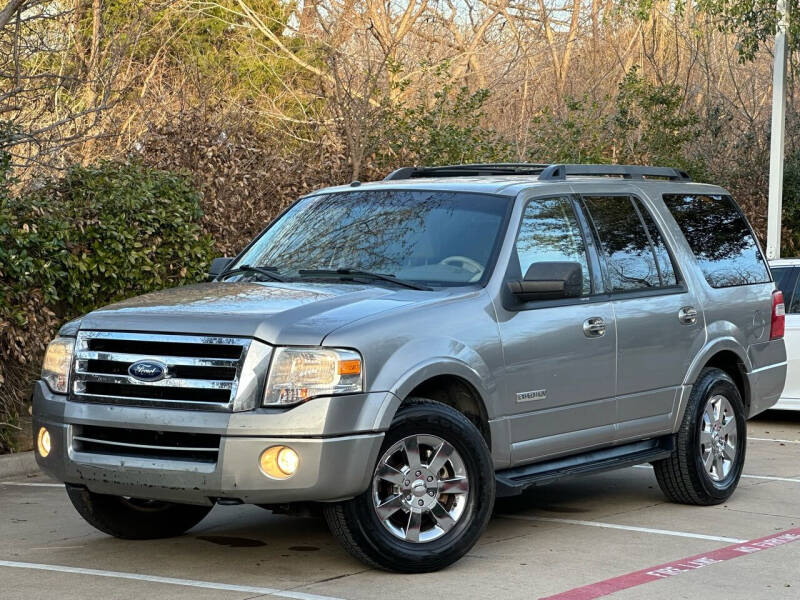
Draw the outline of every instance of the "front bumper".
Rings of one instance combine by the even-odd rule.
[[[37,461],[44,472],[65,483],[85,486],[92,492],[195,504],[211,504],[219,498],[257,504],[271,504],[307,501],[334,501],[353,497],[367,489],[383,438],[382,422],[399,401],[390,394],[368,394],[316,399],[290,410],[262,410],[227,413],[99,405],[67,401],[65,396],[52,393],[42,382],[37,382],[34,394],[33,431],[43,426],[50,431],[52,451],[46,459],[37,454]],[[218,459],[213,463],[134,456],[82,452],[73,443],[74,431],[85,425],[221,435]],[[300,457],[300,466],[294,476],[280,481],[267,478],[259,469],[259,456],[264,449],[277,444],[293,447]]]

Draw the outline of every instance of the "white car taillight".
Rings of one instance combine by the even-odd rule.
[[[773,340],[783,338],[785,327],[785,308],[783,294],[781,291],[777,290],[773,292],[770,339]]]

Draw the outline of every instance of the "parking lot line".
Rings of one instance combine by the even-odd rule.
[[[678,531],[632,526],[601,522],[561,518],[520,515],[510,515],[506,514],[497,516],[504,518],[531,521],[547,522],[567,524],[622,530],[661,535],[698,539],[703,540],[739,543],[747,541],[742,539]]]
[[[800,483],[800,478],[791,478],[771,476],[754,475],[746,474],[741,475],[742,478],[762,480],[779,481],[796,483]],[[652,465],[635,465],[634,468],[652,469]]]
[[[777,439],[769,438],[751,437],[747,437],[748,441],[757,441],[774,442],[781,443],[800,444],[800,440],[795,440]]]
[[[195,580],[182,579],[133,573],[100,570],[65,566],[0,560],[0,567],[18,568],[59,572],[73,574],[141,581],[171,585],[227,591],[268,595],[296,600],[342,600],[337,598],[287,590],[240,585],[227,584]]]
[[[40,487],[45,487],[64,488],[64,484],[45,483],[23,482],[13,482],[5,481],[0,483],[1,485],[14,486]]]
[[[800,479],[796,478],[790,478],[770,476],[766,476],[748,475],[744,474],[740,477],[745,478],[763,480],[778,481],[791,482],[796,483],[800,483]]]
[[[651,582],[671,577],[733,559],[770,549],[800,540],[800,528],[795,528],[743,543],[724,547],[720,549],[644,569],[559,593],[539,600],[591,600]]]

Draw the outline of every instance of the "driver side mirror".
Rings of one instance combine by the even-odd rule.
[[[509,281],[507,285],[511,293],[519,300],[523,302],[577,297],[581,296],[583,287],[583,279],[582,266],[576,262],[539,262],[531,264],[522,281]]]
[[[211,281],[224,272],[234,259],[230,257],[222,257],[213,259],[208,270],[206,280]]]

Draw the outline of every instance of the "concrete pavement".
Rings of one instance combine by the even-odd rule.
[[[43,477],[11,478],[0,484],[0,599],[11,599],[214,598],[224,599],[267,598],[374,600],[451,598],[476,599],[488,598],[525,599],[556,596],[565,600],[581,597],[674,599],[708,597],[800,599],[800,532],[795,542],[788,533],[800,527],[800,413],[772,413],[749,423],[749,446],[744,478],[731,501],[717,507],[699,508],[670,504],[664,500],[650,468],[633,468],[543,487],[522,498],[499,502],[487,533],[464,559],[442,572],[412,576],[368,570],[341,550],[321,520],[276,516],[255,506],[216,507],[205,521],[179,539],[138,542],[118,540],[99,533],[80,519],[61,488]],[[649,571],[661,565],[672,565],[654,580],[623,589],[618,582],[636,582],[636,571]],[[778,535],[755,550],[740,550],[748,541]],[[611,595],[579,596],[589,592],[569,592],[584,585],[593,594],[611,590]],[[698,555],[705,558],[691,565],[685,560]]]

